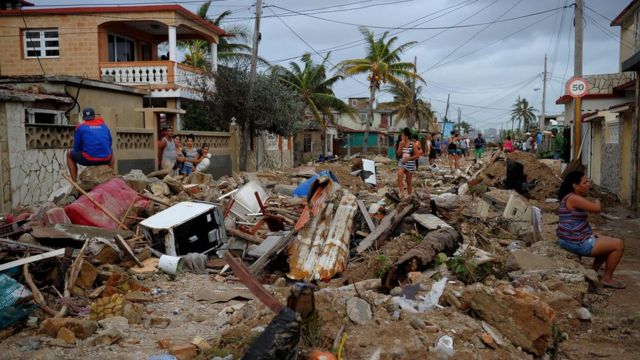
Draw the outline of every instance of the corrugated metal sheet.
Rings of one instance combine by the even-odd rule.
[[[347,268],[349,252],[349,244],[353,227],[353,220],[357,211],[356,197],[347,190],[330,191],[334,188],[329,186],[316,190],[323,193],[313,195],[311,205],[307,205],[304,212],[316,214],[299,232],[296,241],[289,247],[289,262],[291,270],[288,277],[298,280],[319,280],[326,281]],[[321,199],[325,201],[312,201]]]

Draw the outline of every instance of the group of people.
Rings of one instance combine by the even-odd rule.
[[[525,133],[526,139],[517,144],[513,141],[511,136],[507,136],[502,145],[503,151],[508,152],[513,152],[519,149],[528,152],[536,153],[543,143],[544,137],[543,132],[539,130],[534,134],[528,132]],[[551,150],[553,153],[554,159],[558,160],[562,159],[562,155],[564,151],[565,143],[564,136],[558,132],[557,128],[553,128],[551,131],[552,142],[551,143]]]
[[[434,166],[438,155],[443,154],[447,154],[451,169],[460,169],[460,157],[466,158],[470,151],[470,140],[466,132],[462,137],[456,132],[451,132],[451,137],[442,141],[440,140],[440,136],[434,133],[426,133],[425,150],[423,153],[421,142],[417,133],[412,133],[409,128],[405,128],[401,134],[395,148],[398,161],[398,175],[397,182],[400,195],[404,195],[404,182],[406,185],[408,194],[413,193],[412,179],[418,164],[418,160],[424,153],[428,158],[430,166]],[[476,160],[483,158],[486,143],[480,132],[473,143]]]
[[[185,146],[182,145],[181,139],[180,135],[173,135],[173,127],[166,127],[161,130],[161,138],[158,144],[158,166],[162,169],[170,169],[176,174],[184,175],[188,176],[195,171],[204,172],[210,165],[209,145],[205,143],[199,148],[195,148],[194,143],[195,139],[193,135],[187,135]]]

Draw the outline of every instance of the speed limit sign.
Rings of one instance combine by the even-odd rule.
[[[579,77],[575,77],[570,80],[567,85],[567,92],[573,97],[581,97],[589,93],[589,85],[587,81],[583,78]]]

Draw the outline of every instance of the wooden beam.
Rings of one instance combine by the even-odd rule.
[[[262,240],[256,236],[251,234],[245,233],[239,230],[231,228],[226,228],[226,231],[228,235],[239,238],[246,241],[256,244],[261,244]]]
[[[252,273],[255,275],[259,274],[266,265],[272,258],[286,247],[291,241],[294,237],[295,232],[291,231],[284,235],[281,239],[276,242],[272,248],[267,251],[264,255],[259,258],[249,267]]]
[[[121,248],[131,259],[135,261],[138,266],[142,268],[146,266],[137,258],[132,250],[122,237],[123,236],[117,235],[115,237],[115,241],[119,248]]]
[[[375,225],[372,220],[365,205],[363,201],[359,199],[356,200],[359,209],[361,212],[368,226],[370,231],[373,232],[375,229]]]
[[[65,249],[63,248],[61,249],[54,250],[45,253],[24,258],[13,261],[0,265],[0,271],[2,271],[26,264],[57,256],[61,256],[65,254]]]
[[[415,210],[418,206],[418,201],[414,194],[411,197],[399,204],[397,209],[395,209],[385,216],[377,228],[366,237],[359,245],[356,250],[358,254],[360,254],[379,241],[388,237],[393,230],[404,218]]]

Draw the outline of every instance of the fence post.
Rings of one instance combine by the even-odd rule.
[[[229,142],[230,154],[232,165],[232,172],[238,172],[240,167],[241,142],[240,133],[240,128],[238,124],[234,121],[232,121],[229,126],[229,131],[230,135]]]

